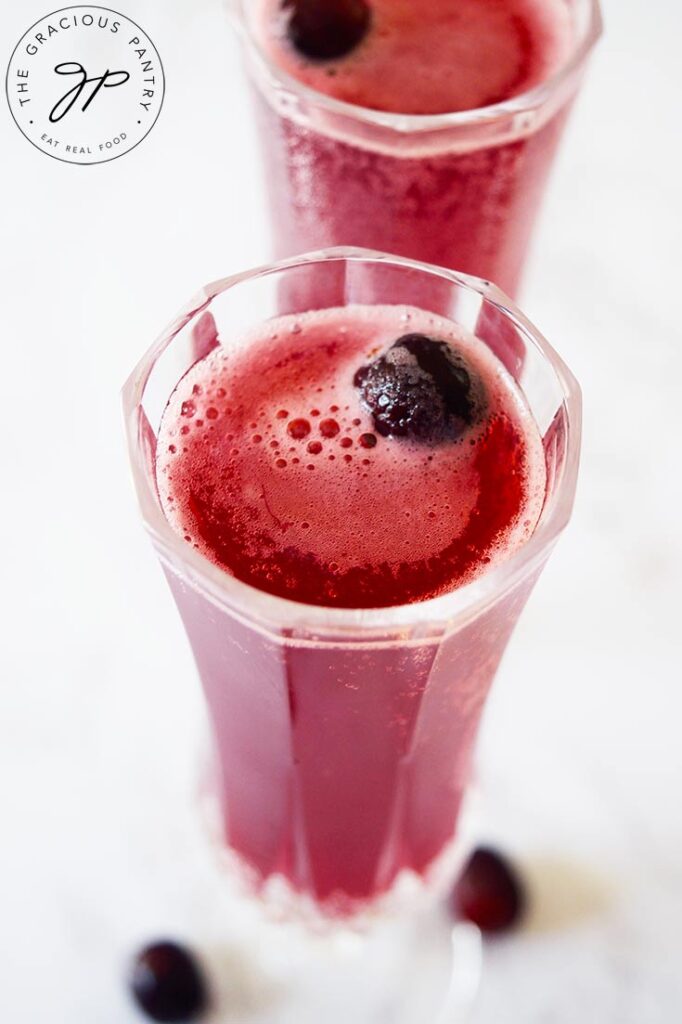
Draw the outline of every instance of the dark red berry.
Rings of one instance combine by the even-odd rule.
[[[368,32],[371,21],[371,9],[365,0],[282,0],[282,7],[288,15],[287,34],[294,47],[304,56],[313,60],[330,60],[343,57],[352,52]]]
[[[481,387],[461,355],[445,342],[419,334],[410,334],[399,338],[384,355],[357,371],[353,382],[361,391],[364,403],[372,414],[377,432],[385,436],[409,436],[420,441],[431,442],[459,437],[479,417],[481,405]]]
[[[200,968],[191,954],[181,946],[171,941],[163,941],[147,946],[138,953],[133,962],[130,980],[130,988],[133,996],[140,1009],[155,1022],[186,1022],[196,1019],[207,1007],[207,997],[206,984]]]
[[[470,858],[454,888],[453,897],[453,908],[458,915],[474,923],[484,932],[493,933],[507,930],[517,923],[522,915],[526,903],[523,885],[515,870],[506,858],[490,848],[478,848]]]

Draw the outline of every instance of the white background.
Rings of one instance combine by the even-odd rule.
[[[1,567],[0,572],[0,909],[3,1019],[14,1024],[121,1024],[137,1020],[119,980],[126,954],[139,942],[171,930],[212,955],[231,934],[195,864],[203,855],[191,809],[191,739],[200,706],[193,666],[169,595],[137,519],[122,443],[118,390],[139,355],[199,285],[268,258],[263,198],[247,98],[219,0],[120,0],[124,10],[150,33],[166,65],[166,104],[154,131],[134,153],[99,167],[60,164],[33,149],[19,133],[3,100],[0,121],[2,352],[0,392]],[[526,931],[489,947],[476,1024],[657,1024],[681,1019],[680,922],[682,915],[682,672],[680,668],[682,369],[679,299],[682,146],[680,142],[682,8],[671,0],[606,0],[607,31],[563,146],[529,270],[522,305],[570,363],[584,387],[586,414],[583,470],[575,519],[539,586],[509,650],[489,709],[480,752],[488,837],[502,842],[526,868],[536,897]],[[1,5],[0,63],[30,23],[50,10],[44,0]],[[251,1021],[241,997],[228,1021]]]

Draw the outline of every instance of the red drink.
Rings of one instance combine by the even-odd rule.
[[[541,197],[585,57],[600,28],[593,0],[431,0],[428,5],[396,0],[335,0],[331,7],[367,6],[369,18],[358,41],[345,53],[320,59],[315,53],[315,38],[301,42],[289,26],[295,23],[296,1],[265,0],[242,5],[256,85],[277,255],[284,256],[310,248],[341,244],[366,246],[449,267],[493,280],[511,294],[516,291]]]
[[[177,328],[132,382],[134,458],[141,459],[141,499],[197,660],[215,738],[217,795],[225,841],[261,891],[276,881],[331,915],[357,912],[405,881],[428,882],[451,853],[481,712],[500,656],[556,533],[557,497],[567,486],[570,506],[576,458],[568,458],[568,421],[560,383],[527,397],[493,352],[501,339],[529,343],[524,329],[480,294],[448,278],[451,318],[388,302],[396,292],[423,291],[433,273],[361,253],[333,255],[217,286]],[[300,295],[300,280],[309,286],[317,272],[325,294],[332,276],[348,301],[341,308],[280,314],[283,296]],[[547,356],[528,346],[520,372],[538,385]]]
[[[448,321],[407,306],[352,306],[271,320],[250,335],[201,359],[181,381],[168,404],[158,441],[157,478],[164,511],[178,533],[221,568],[263,591],[310,604],[351,608],[389,607],[436,597],[466,583],[520,546],[532,533],[544,500],[545,472],[540,436],[511,378],[486,346]],[[449,343],[478,380],[482,407],[474,422],[453,439],[433,441],[381,435],[354,379],[357,371],[404,336]]]
[[[513,381],[487,348],[449,321],[401,306],[350,307],[276,319],[198,362],[180,382],[164,414],[157,450],[157,478],[164,511],[178,533],[215,564],[260,590],[310,604],[357,608],[399,605],[435,597],[475,578],[521,545],[534,530],[545,494],[545,468],[541,437]],[[393,884],[401,870],[423,873],[452,838],[478,719],[505,619],[496,628],[475,626],[470,657],[456,643],[457,657],[434,645],[346,654],[331,661],[327,649],[277,652],[231,627],[229,639],[195,644],[215,722],[227,843],[264,879],[276,872],[320,901],[370,900]],[[455,439],[429,443],[407,437],[381,437],[353,379],[358,371],[409,331],[455,345],[484,395],[478,420]],[[176,594],[190,624],[195,619],[183,592]]]

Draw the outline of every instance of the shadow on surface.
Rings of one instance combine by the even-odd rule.
[[[615,892],[615,882],[599,874],[591,866],[549,857],[527,861],[523,866],[529,897],[529,907],[525,925],[526,930],[531,933],[554,931],[564,929],[605,913],[613,903]]]
[[[220,948],[215,948],[207,953],[207,965],[212,988],[211,1010],[206,1024],[222,1024],[227,1021],[242,1021],[253,1017],[257,1019],[278,1004],[282,997],[282,988],[256,963],[257,957],[235,946]]]

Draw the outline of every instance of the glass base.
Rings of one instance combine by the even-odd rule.
[[[209,1024],[349,1024],[465,1024],[469,1019],[481,975],[481,937],[476,927],[463,923],[454,924],[443,910],[432,909],[402,920],[392,919],[361,933],[339,924],[323,934],[312,932],[300,923],[254,919],[253,909],[231,898],[222,905],[230,918],[233,937],[228,951],[217,948],[210,969],[215,1003]],[[239,920],[238,939],[233,934]]]
[[[264,917],[274,921],[299,923],[317,934],[336,932],[341,927],[351,932],[366,932],[392,920],[401,920],[436,907],[444,899],[474,846],[480,799],[475,786],[471,785],[463,800],[458,818],[456,834],[429,866],[423,875],[408,869],[401,870],[389,890],[370,901],[343,901],[343,911],[339,914],[338,903],[320,904],[311,896],[295,890],[283,875],[275,874],[264,881],[225,841],[220,806],[213,789],[214,767],[209,759],[202,768],[198,796],[198,808],[204,833],[208,838],[214,858],[227,877],[230,886],[243,898],[250,902]]]
[[[263,1019],[276,1024],[346,1024],[350,1019],[356,1024],[459,1024],[467,1019],[478,985],[480,973],[480,935],[474,927],[464,924],[454,926],[441,915],[426,915],[400,924],[394,921],[363,935],[342,928],[325,936],[304,935],[290,926],[274,926],[261,937],[260,966],[278,996]]]
[[[258,1024],[352,1024],[462,1024],[469,1019],[481,974],[481,940],[479,930],[467,923],[453,921],[442,899],[471,847],[477,797],[468,797],[457,839],[437,859],[424,879],[405,871],[389,892],[347,920],[323,914],[311,898],[295,893],[282,877],[274,877],[256,889],[248,868],[224,845],[216,803],[203,786],[200,809],[217,885],[223,888],[215,894],[233,935],[229,957],[213,965],[212,975],[219,983],[211,1024],[234,1024],[235,1020]]]

